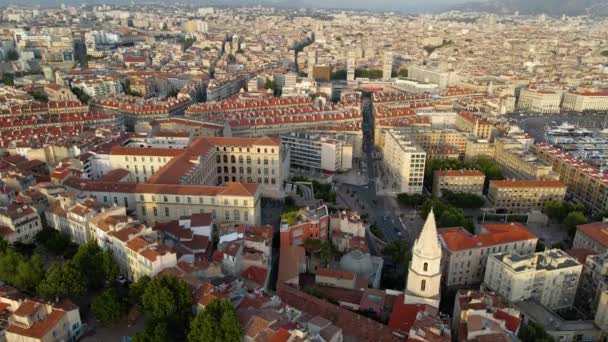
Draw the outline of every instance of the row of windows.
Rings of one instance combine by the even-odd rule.
[[[216,170],[217,170],[217,173],[222,173],[222,169],[224,173],[234,173],[232,174],[237,173],[237,168],[233,165],[229,170],[229,167],[225,166],[224,167],[218,166]],[[243,167],[239,167],[238,170],[240,174],[245,173],[245,168]],[[264,167],[263,172],[264,176],[269,174],[269,169]],[[252,171],[251,167],[246,167],[246,173],[251,175]],[[258,176],[262,174],[262,169],[257,169]],[[275,169],[270,169],[270,173],[275,176]]]
[[[167,162],[167,158],[163,157],[157,157],[157,162],[163,162],[163,163]],[[152,162],[154,161],[154,157],[153,156],[149,156],[149,161]],[[144,156],[141,156],[140,159],[143,163],[144,162],[146,161]],[[138,158],[135,156],[134,155],[131,159],[136,162]],[[130,160],[129,156],[125,156],[125,161],[130,161]]]
[[[241,215],[239,210],[236,209],[232,211],[232,219],[235,221],[241,221]],[[249,211],[243,211],[243,221],[248,222],[249,220]],[[231,213],[228,209],[225,212],[225,218],[226,222],[231,220]],[[164,217],[170,217],[170,208],[165,206],[164,211]],[[159,216],[158,208],[153,206],[153,214],[154,218]],[[217,213],[216,209],[212,209],[211,214],[213,220],[217,219]],[[142,216],[147,216],[147,210],[145,206],[142,206],[141,209]]]
[[[228,152],[228,151],[232,152],[236,152],[237,150],[235,147],[232,147],[228,148],[224,146],[225,147],[216,146],[216,151],[221,151]],[[262,148],[257,148],[257,153],[267,153],[270,149],[270,153],[274,153],[275,149],[273,148],[269,148],[271,149],[266,148],[260,149]],[[248,148],[238,147],[238,153],[239,152],[251,152],[251,148],[247,147]]]

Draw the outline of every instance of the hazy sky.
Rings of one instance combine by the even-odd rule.
[[[377,10],[390,10],[412,12],[417,12],[434,10],[469,1],[470,0],[211,0],[207,1],[187,0],[176,1],[178,3],[191,3],[203,5],[208,4],[220,4],[228,5],[232,4],[239,5],[245,3],[268,3],[287,4],[302,7],[343,8],[351,8]],[[58,6],[63,3],[68,4],[95,3],[130,3],[130,0],[23,0],[0,0],[0,5],[15,4],[39,4],[45,6]],[[135,0],[135,2],[145,2],[167,3],[159,0],[147,1]]]

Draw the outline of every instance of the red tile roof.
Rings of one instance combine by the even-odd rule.
[[[318,268],[316,272],[316,275],[326,277],[339,279],[350,280],[354,279],[355,275],[353,272],[349,271],[335,269],[323,268]]]
[[[445,244],[448,249],[454,251],[470,249],[509,243],[534,239],[539,239],[523,225],[519,223],[511,223],[507,224],[487,224],[483,226],[480,235],[472,235],[465,229],[461,227],[447,228],[438,229],[438,233],[441,239]]]
[[[415,322],[417,316],[419,312],[429,309],[437,310],[425,304],[404,304],[404,295],[402,294],[396,297],[393,308],[388,325],[391,328],[402,332],[408,334],[411,328]]]
[[[598,242],[603,246],[608,248],[608,222],[595,222],[576,226],[578,231],[583,233],[593,240]]]

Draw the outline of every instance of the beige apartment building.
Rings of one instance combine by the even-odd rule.
[[[13,204],[0,208],[0,238],[5,240],[10,243],[20,242],[24,243],[28,243],[32,242],[37,233],[42,230],[42,225],[39,214],[34,207],[27,205],[18,205]]]
[[[508,224],[486,224],[481,227],[479,234],[474,235],[461,227],[439,229],[438,233],[442,248],[443,264],[443,272],[442,281],[447,286],[474,285],[482,282],[484,275],[488,256],[495,253],[516,252],[520,254],[529,254],[535,251],[538,238],[524,226],[518,223]]]
[[[605,92],[587,92],[565,93],[564,95],[562,107],[564,110],[569,111],[581,112],[589,110],[593,110],[597,111],[602,110],[608,110],[608,92],[604,91]]]
[[[474,138],[475,137],[468,137],[465,149],[464,160],[470,161],[479,159],[480,157],[491,158],[495,158],[495,146],[487,140]]]
[[[524,255],[514,252],[509,252],[491,255],[488,258],[484,281],[485,285],[511,303],[533,299],[549,309],[554,310],[572,307],[583,266],[575,259],[558,249],[553,249],[547,251]]]
[[[422,193],[423,182],[426,156],[426,152],[408,136],[396,130],[387,130],[385,134],[385,139],[383,165],[385,169],[390,176],[389,185],[395,185],[391,187],[395,193]]]
[[[569,194],[573,196],[575,200],[582,203],[594,212],[599,212],[608,210],[608,177],[598,169],[586,163],[559,149],[547,144],[535,144],[531,149],[535,154],[552,166],[553,169],[559,176],[560,181],[567,186]]]
[[[432,192],[433,196],[440,197],[442,196],[442,191],[446,190],[457,193],[467,193],[482,196],[485,179],[485,175],[479,170],[436,170],[434,172]]]
[[[553,171],[551,166],[533,154],[528,152],[525,145],[515,139],[505,137],[496,139],[495,144],[495,160],[508,177],[527,179],[539,179],[556,180],[560,177]]]
[[[576,233],[573,242],[572,249],[584,249],[592,251],[595,254],[600,254],[605,253],[608,249],[608,222],[593,222],[586,224],[578,225],[576,228]]]
[[[467,137],[465,133],[450,129],[444,130],[422,129],[416,129],[414,135],[416,142],[428,153],[431,151],[453,151],[453,153],[457,155],[457,158],[462,158],[465,153],[467,142]]]
[[[491,181],[489,187],[487,198],[495,209],[500,210],[504,210],[511,213],[527,213],[533,210],[542,210],[546,201],[563,201],[566,193],[566,186],[559,181],[549,180],[503,180],[501,181]]]
[[[101,204],[108,205],[116,204],[125,206],[129,211],[137,216],[141,221],[151,225],[156,223],[177,220],[181,217],[199,213],[211,213],[214,222],[225,223],[260,224],[261,220],[260,200],[261,196],[256,184],[228,183],[218,186],[187,185],[173,184],[143,184],[103,182],[70,178],[64,184],[68,190],[80,195],[91,196]]]
[[[493,134],[494,129],[494,125],[487,120],[477,115],[474,115],[468,112],[460,112],[456,117],[455,122],[455,126],[458,130],[466,132],[473,134],[476,138],[481,139],[490,140]]]
[[[518,110],[546,114],[559,113],[561,106],[563,93],[562,92],[530,88],[528,89],[522,89],[520,93],[518,105]]]
[[[110,166],[111,170],[122,169],[129,171],[128,182],[161,184],[166,183],[211,185],[219,185],[230,182],[255,183],[260,187],[260,191],[269,196],[276,197],[280,195],[283,181],[289,171],[289,151],[281,148],[279,141],[271,138],[238,138],[216,137],[197,137],[187,146],[176,145],[175,148],[141,147],[113,147],[110,156]]]

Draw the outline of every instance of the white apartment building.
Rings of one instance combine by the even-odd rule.
[[[565,93],[563,100],[562,108],[567,111],[571,111],[580,112],[588,110],[608,110],[608,92],[579,92],[575,93]]]
[[[347,54],[346,68],[347,70],[347,81],[353,81],[355,80],[356,60],[356,56],[354,51],[350,50]]]
[[[323,135],[300,132],[293,132],[281,136],[282,149],[289,149],[290,159],[290,167],[297,169],[301,169],[316,173],[328,173],[332,174],[341,171],[346,171],[352,169],[353,150],[353,146],[346,135],[336,136]]]
[[[562,92],[546,90],[541,90],[533,88],[522,89],[520,93],[518,105],[518,109],[521,110],[544,114],[559,113],[561,106],[563,93]]]
[[[438,231],[443,253],[443,281],[446,286],[471,285],[481,283],[483,279],[486,267],[486,262],[489,255],[497,253],[512,252],[523,254],[534,253],[538,238],[524,226],[518,223],[509,224],[488,224],[481,227],[479,234],[473,235],[461,227],[439,229]]]
[[[383,165],[391,177],[389,183],[393,182],[396,186],[392,189],[397,193],[422,193],[424,173],[425,168],[426,152],[409,137],[398,131],[394,130],[387,130],[385,133],[385,139]]]
[[[11,205],[13,204],[0,208],[0,237],[10,243],[19,242],[27,243],[32,242],[35,236],[42,228],[40,217],[38,213],[34,207],[27,205]]]
[[[558,249],[552,249],[547,251],[524,255],[514,252],[495,254],[488,257],[484,281],[485,285],[512,303],[533,299],[549,309],[554,310],[571,307],[573,305],[579,281],[583,266],[575,259],[571,257],[563,251]]]
[[[445,72],[435,69],[425,68],[421,66],[410,66],[408,69],[408,78],[417,81],[436,84],[438,85],[439,89],[444,89],[448,87],[449,77],[449,73]]]
[[[394,56],[392,52],[388,51],[384,53],[383,60],[382,79],[386,81],[390,80],[392,75],[392,71],[394,59]]]
[[[99,96],[105,96],[121,94],[122,92],[122,86],[118,80],[102,78],[94,78],[90,79],[84,79],[76,81],[71,85],[76,88],[80,88],[84,93],[92,97]]]
[[[68,235],[72,241],[80,245],[92,240],[94,237],[89,227],[89,220],[100,211],[95,200],[88,198],[83,199],[80,202],[75,200],[73,194],[60,194],[56,199],[49,207],[45,213],[46,221],[48,226],[55,229],[64,234]]]
[[[134,281],[145,275],[152,277],[164,269],[176,266],[177,262],[177,254],[172,249],[159,245],[157,233],[147,226],[134,221],[127,216],[125,207],[113,207],[98,214],[90,219],[90,225],[99,246],[103,249],[109,249],[112,253],[120,268],[123,275],[128,279]]]

